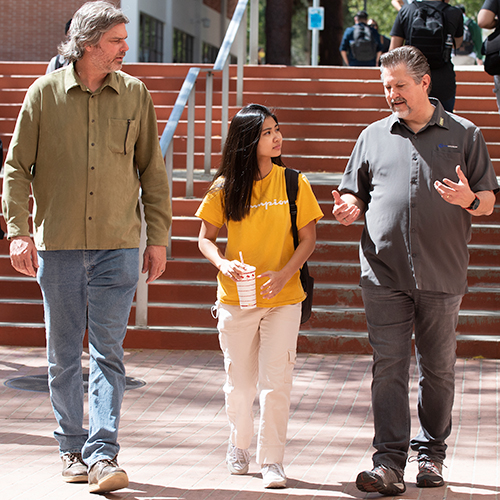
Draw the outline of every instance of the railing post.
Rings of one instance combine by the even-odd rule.
[[[258,43],[259,21],[259,0],[251,0],[250,11],[250,55],[249,62],[254,65],[258,64]]]
[[[226,140],[227,134],[228,115],[229,93],[229,56],[224,65],[222,75],[222,95],[221,124],[221,151],[223,148]]]
[[[173,141],[171,141],[168,146],[165,156],[166,168],[168,179],[169,189],[171,201],[173,198]],[[170,228],[168,235],[167,258],[169,260],[172,256],[172,228]]]
[[[136,314],[135,323],[137,327],[146,327],[148,322],[148,284],[146,283],[147,275],[141,272],[142,264],[142,256],[146,248],[146,224],[144,214],[144,207],[142,201],[139,200],[141,219],[141,231],[139,249],[139,278],[136,291],[136,303],[135,316]]]
[[[188,111],[187,134],[187,148],[186,171],[186,197],[193,197],[194,169],[194,157],[195,135],[195,91],[196,85],[194,85],[189,95],[188,102]]]
[[[246,61],[246,55],[247,23],[247,13],[245,10],[240,26],[238,34],[237,65],[237,96],[236,103],[238,107],[242,107],[243,103],[243,85],[244,69],[244,65]]]
[[[208,70],[206,77],[205,111],[205,136],[204,159],[204,170],[205,174],[210,174],[211,166],[212,142],[212,124],[213,92],[213,73]]]

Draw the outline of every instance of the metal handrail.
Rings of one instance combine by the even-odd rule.
[[[225,64],[229,56],[232,45],[233,44],[240,26],[241,21],[246,11],[248,0],[240,0],[237,5],[233,14],[233,16],[229,25],[224,39],[219,50],[218,55],[214,64],[213,71],[218,71],[223,70]]]
[[[206,173],[210,173],[212,145],[213,83],[213,74],[222,70],[221,147],[227,136],[227,131],[229,100],[229,57],[231,48],[238,35],[240,39],[237,57],[237,106],[242,106],[243,88],[243,67],[246,54],[246,11],[249,0],[239,0],[218,53],[214,66],[209,69],[193,67],[189,70],[160,139],[161,150],[165,160],[171,194],[172,192],[173,158],[173,136],[187,103],[188,107],[186,182],[186,197],[192,197],[194,190],[194,155],[195,91],[196,82],[200,72],[207,72],[205,97],[205,150],[204,169]],[[140,278],[136,294],[136,326],[141,327],[147,326],[147,314],[148,288],[143,274]],[[258,0],[250,0],[251,4],[250,29],[250,64],[256,64],[258,55]],[[146,248],[146,238],[144,230],[141,235],[140,253]],[[167,256],[171,257],[172,238],[169,230]]]
[[[200,70],[197,66],[189,69],[189,71],[184,81],[173,109],[172,110],[160,139],[160,144],[163,156],[165,157],[169,145],[173,138],[176,128],[196,82]]]
[[[213,73],[222,71],[221,141],[223,146],[227,133],[229,98],[229,59],[231,47],[239,34],[240,40],[237,58],[237,106],[241,106],[243,98],[243,69],[246,52],[246,11],[249,0],[239,0],[218,53],[214,66],[210,69],[192,68],[188,74],[167,123],[161,138],[162,153],[166,157],[167,171],[174,168],[168,165],[169,159],[168,149],[181,116],[185,108],[187,96],[195,91],[196,78],[193,79],[194,70],[199,72],[207,72],[205,99],[205,134],[204,167],[205,173],[210,173],[211,164],[212,142],[213,88]],[[251,9],[251,23],[250,30],[252,43],[250,53],[250,63],[255,64],[257,60],[257,47],[258,39],[255,34],[258,30],[258,0],[250,0]],[[193,184],[192,180],[193,174],[187,165],[186,197],[193,196]],[[188,151],[188,161],[194,165],[194,148],[192,152]]]

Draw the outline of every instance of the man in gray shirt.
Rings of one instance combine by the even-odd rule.
[[[403,46],[381,56],[381,70],[386,99],[393,115],[372,124],[360,134],[338,190],[333,192],[335,204],[333,213],[337,220],[347,226],[365,214],[365,225],[360,244],[361,284],[369,338],[374,353],[372,395],[375,431],[374,442],[373,469],[359,473],[355,484],[362,491],[393,495],[405,492],[404,473],[409,446],[416,452],[419,466],[417,487],[443,486],[442,468],[446,447],[445,441],[451,431],[451,414],[454,396],[455,334],[461,300],[467,289],[468,243],[471,231],[471,216],[492,214],[498,185],[482,133],[471,121],[446,112],[438,100],[428,97],[431,81],[429,64],[421,52],[413,46]],[[409,372],[413,330],[415,334],[415,350],[419,373],[418,413],[420,430],[410,443],[410,414],[408,394]]]

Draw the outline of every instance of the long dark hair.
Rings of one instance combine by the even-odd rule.
[[[215,182],[211,190],[222,188],[224,209],[227,220],[240,221],[249,213],[250,208],[253,182],[259,178],[259,172],[257,157],[257,146],[261,135],[263,124],[266,118],[272,117],[278,125],[277,117],[266,107],[258,104],[250,104],[241,109],[233,118],[230,125],[226,142],[223,149],[221,164],[214,177],[214,182],[220,177],[224,179],[222,184]],[[273,158],[273,163],[283,165],[281,156]]]

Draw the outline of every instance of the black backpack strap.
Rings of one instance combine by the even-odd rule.
[[[296,170],[285,168],[285,176],[287,196],[288,197],[291,220],[292,231],[294,243],[294,246],[296,249],[299,243],[297,226],[296,222],[297,218],[297,208],[296,201],[298,190],[298,184],[299,172]]]

